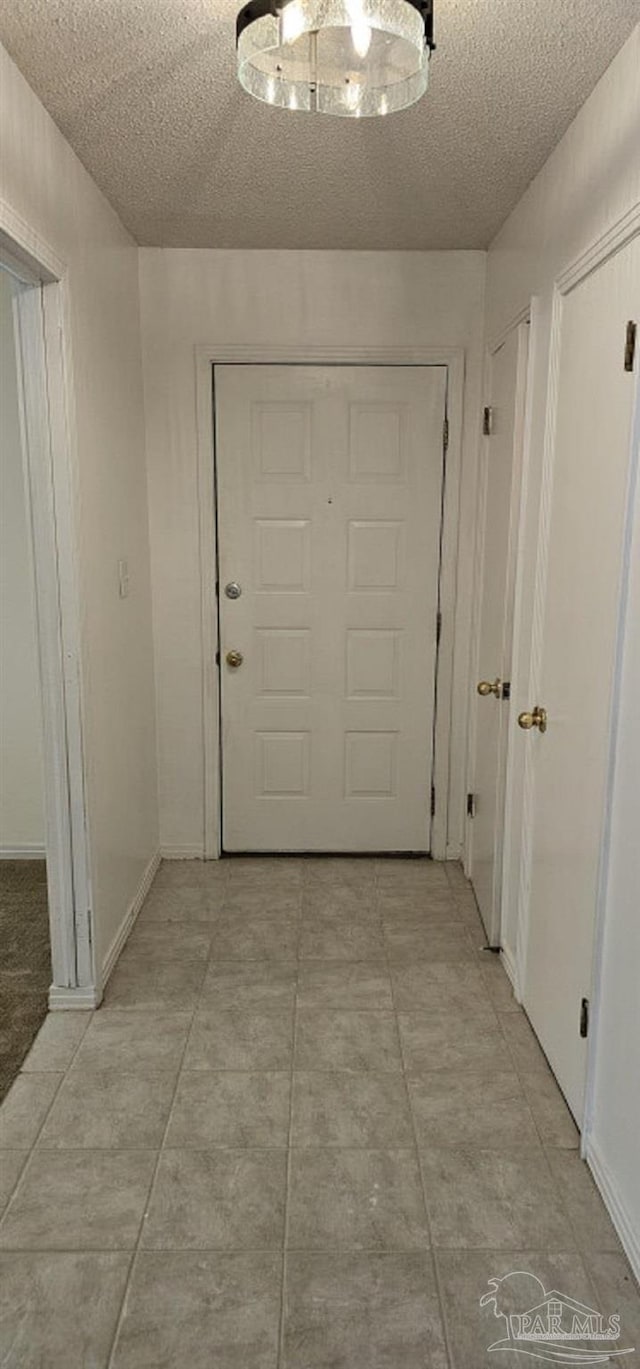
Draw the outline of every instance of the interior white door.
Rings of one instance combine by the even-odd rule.
[[[588,1043],[580,1034],[580,1000],[591,998],[595,918],[605,805],[617,615],[620,590],[635,384],[635,377],[624,369],[623,357],[627,320],[640,318],[640,238],[635,239],[575,287],[562,303],[557,410],[539,696],[530,702],[548,710],[548,731],[522,734],[522,744],[535,748],[535,787],[529,928],[524,995],[525,1006],[578,1124],[582,1121]]]
[[[519,502],[523,421],[528,351],[529,325],[524,322],[512,331],[490,360],[491,432],[485,447],[482,549],[477,665],[479,682],[493,685],[493,692],[475,696],[475,753],[472,771],[475,812],[470,828],[470,875],[490,945],[500,944],[502,845],[504,818],[504,791],[512,644],[514,566]]]
[[[291,366],[216,366],[216,447],[220,598],[223,848],[229,851],[429,851],[446,375],[444,367]],[[229,651],[241,652],[240,665],[228,664]],[[225,588],[235,581],[240,597],[230,598]]]

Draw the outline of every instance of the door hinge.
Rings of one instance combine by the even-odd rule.
[[[584,996],[581,1001],[580,1016],[580,1024],[579,1028],[581,1037],[585,1039],[588,1035],[589,1027],[589,1000]]]
[[[442,612],[438,610],[436,618],[436,645],[439,645],[441,637],[442,629]]]
[[[446,415],[443,422],[443,448],[446,453],[449,445],[449,420]]]
[[[215,657],[215,661],[216,665],[220,665],[220,651],[216,649]]]
[[[430,806],[431,818],[435,817],[436,807],[436,796],[435,787],[432,783],[431,790],[431,802]]]
[[[469,792],[466,799],[466,813],[469,818],[475,818],[476,814],[476,797],[475,793]]]
[[[493,430],[493,410],[491,406],[485,406],[483,412],[483,435],[490,436]]]
[[[634,369],[637,333],[637,324],[631,319],[626,326],[626,331],[624,355],[624,370],[631,373]]]

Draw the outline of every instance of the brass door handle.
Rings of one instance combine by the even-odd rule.
[[[542,733],[546,732],[548,719],[547,712],[543,707],[535,706],[532,712],[525,711],[519,714],[518,719],[518,725],[524,730],[530,730],[535,727]]]
[[[229,666],[233,668],[238,668],[243,663],[243,656],[241,652],[237,650],[231,650],[226,653],[226,661]]]
[[[502,693],[502,682],[500,678],[496,678],[493,683],[485,680],[480,681],[477,686],[477,692],[481,697],[486,697],[492,694],[497,698],[500,698]]]

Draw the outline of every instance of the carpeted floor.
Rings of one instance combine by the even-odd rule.
[[[48,990],[51,982],[51,967],[45,861],[20,861],[0,860],[0,1099],[4,1096],[16,1074],[46,1014]]]

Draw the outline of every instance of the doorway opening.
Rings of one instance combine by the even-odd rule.
[[[41,243],[36,257],[29,246],[0,232],[0,326],[2,334],[2,404],[0,414],[0,475],[2,486],[2,539],[0,725],[2,776],[0,783],[0,917],[3,963],[0,991],[5,1031],[0,1065],[2,1089],[9,1087],[48,1008],[93,1006],[95,1002],[80,705],[79,621],[73,548],[72,489],[69,464],[71,437],[63,268]]]
[[[0,1097],[6,1092],[46,1013],[51,974],[46,868],[42,722],[32,550],[20,416],[20,400],[13,317],[14,294],[21,288],[6,271],[0,270],[0,825],[0,923],[2,946],[0,961],[0,995],[3,1029],[0,1039]]]

